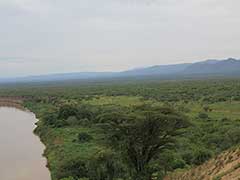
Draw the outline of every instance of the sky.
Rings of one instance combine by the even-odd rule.
[[[199,61],[209,59],[222,59],[230,57],[240,58],[240,13],[239,9],[240,5],[240,1],[236,0],[67,0],[0,0],[0,78],[33,75],[57,73],[89,71],[119,71],[128,69],[155,65],[170,64]]]

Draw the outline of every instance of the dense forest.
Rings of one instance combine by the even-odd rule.
[[[211,79],[207,80],[192,80],[162,81],[158,80],[138,81],[113,81],[89,83],[79,83],[31,84],[1,87],[0,96],[19,96],[24,98],[24,106],[36,114],[39,120],[35,132],[46,146],[45,155],[48,160],[48,164],[53,180],[139,180],[162,179],[171,172],[183,171],[202,164],[213,157],[230,148],[237,147],[240,142],[240,79]]]

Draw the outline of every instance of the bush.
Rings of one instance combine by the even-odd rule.
[[[236,144],[239,144],[240,142],[240,127],[235,127],[231,129],[226,132],[226,138],[230,144],[232,146]]]
[[[172,168],[175,169],[181,169],[185,167],[186,166],[186,162],[182,159],[175,159],[172,163]]]
[[[68,117],[69,118],[65,121],[67,121],[69,125],[79,125],[80,122],[79,121],[76,117],[77,116],[72,116]]]
[[[119,178],[123,179],[124,170],[123,165],[115,155],[115,154],[110,151],[102,151],[98,153],[89,161],[88,169],[89,167],[89,178],[92,180],[111,180]]]
[[[83,178],[87,178],[88,174],[87,162],[81,159],[72,159],[67,161],[66,161],[61,164],[57,172],[56,177],[58,179],[62,179],[64,178],[68,180],[70,177],[70,180],[75,179]]]
[[[91,124],[91,123],[89,119],[88,118],[84,118],[79,120],[79,125],[86,126],[92,125]]]
[[[191,150],[193,149],[185,151],[184,152],[182,155],[183,160],[187,163],[185,164],[192,164],[194,159],[194,152]]]
[[[58,117],[60,119],[66,119],[71,116],[75,116],[77,114],[77,110],[75,106],[71,105],[67,105],[69,104],[65,105],[64,105],[60,107]]]
[[[81,143],[85,143],[90,141],[94,138],[92,136],[87,133],[83,132],[82,132],[78,134],[78,141]]]
[[[42,119],[44,124],[48,126],[55,126],[55,124],[57,120],[57,113],[53,112],[49,113],[51,112],[47,113],[43,116],[43,118]]]
[[[199,149],[194,152],[194,157],[193,162],[195,165],[199,165],[210,159],[212,156],[212,154],[209,150],[205,149]]]
[[[94,119],[92,118],[95,117],[95,111],[97,111],[97,109],[92,106],[88,105],[79,105],[77,109],[76,117],[79,119],[85,119],[85,118],[90,120]]]
[[[70,124],[65,120],[58,120],[55,122],[55,126],[53,127],[59,128],[68,126]]]
[[[204,113],[199,113],[198,117],[201,119],[208,119],[209,118],[208,114]]]
[[[207,142],[205,143],[209,146],[214,146],[215,148],[219,148],[221,147],[223,142],[225,138],[223,134],[217,133],[213,133],[208,135],[207,135],[203,138],[204,142]]]

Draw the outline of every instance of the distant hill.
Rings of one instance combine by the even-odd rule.
[[[116,73],[106,72],[78,72],[74,73],[67,73],[51,74],[47,75],[31,76],[15,78],[1,79],[0,78],[0,83],[6,83],[11,82],[9,83],[22,82],[45,82],[58,81],[77,80],[83,80],[92,79],[105,78],[115,76]]]
[[[191,65],[193,65],[190,63],[185,63],[187,64],[183,64],[165,65],[158,65],[150,67],[138,69],[135,69],[122,72],[122,74],[127,75],[168,75],[180,73],[182,72]]]
[[[240,60],[230,58],[228,59],[219,61],[215,60],[210,60],[197,63],[195,63],[187,67],[183,72],[185,74],[234,74],[239,73],[240,75]]]
[[[170,79],[178,78],[195,77],[199,77],[204,78],[202,77],[220,76],[240,76],[240,60],[232,58],[221,60],[208,60],[195,63],[176,64],[170,65],[158,65],[144,68],[134,69],[126,71],[118,72],[81,72],[71,73],[53,74],[45,75],[33,76],[18,78],[0,79],[0,83],[4,83],[13,82],[11,83],[20,82],[47,82],[56,81],[79,80],[99,79],[112,78],[117,78],[136,77],[140,78],[147,77],[155,77],[165,79],[172,78]]]
[[[230,59],[220,60],[208,60],[195,63],[182,64],[166,65],[161,65],[155,66],[139,69],[131,70],[123,72],[126,75],[174,75],[178,76],[185,75],[198,75],[196,74],[203,75],[216,75],[214,74],[221,75],[240,74],[240,60],[239,60],[232,58],[228,58]]]

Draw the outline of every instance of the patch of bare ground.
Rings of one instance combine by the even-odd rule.
[[[0,96],[0,107],[14,107],[19,109],[24,110],[23,103],[24,98],[22,97],[14,97]]]
[[[225,152],[212,159],[204,164],[191,169],[185,172],[177,172],[170,174],[163,179],[166,180],[240,180],[240,148],[236,148]]]

